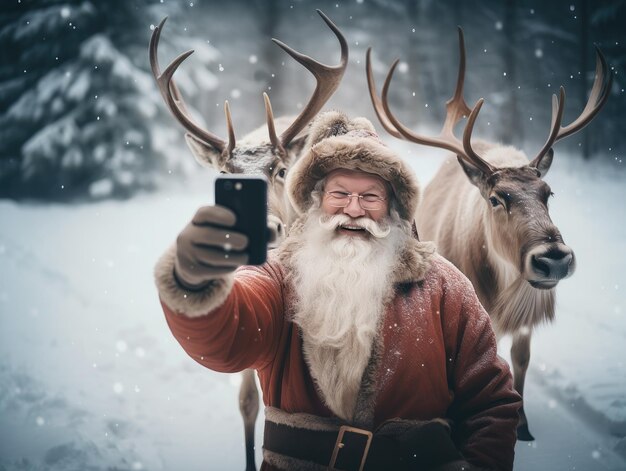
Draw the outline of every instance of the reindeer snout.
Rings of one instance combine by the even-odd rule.
[[[558,250],[552,250],[539,254],[532,255],[531,263],[533,272],[543,279],[550,280],[559,280],[568,276],[572,270],[573,266],[574,256],[571,249],[567,250],[560,249]]]
[[[272,249],[277,247],[282,241],[285,237],[285,233],[286,231],[285,226],[281,220],[275,216],[270,214],[268,217],[268,248]]]

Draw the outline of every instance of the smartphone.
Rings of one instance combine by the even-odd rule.
[[[248,236],[248,244],[247,251],[249,255],[248,265],[260,265],[266,262],[268,237],[267,222],[267,180],[262,176],[234,175],[216,177],[215,183],[215,203],[228,208],[235,213],[237,220],[234,229]]]

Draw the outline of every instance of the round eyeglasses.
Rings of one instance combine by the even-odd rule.
[[[385,198],[375,194],[368,193],[364,194],[350,193],[342,191],[324,191],[327,198],[327,202],[331,207],[346,208],[350,203],[352,198],[354,197],[358,198],[359,204],[362,209],[371,211],[380,210],[384,207]]]

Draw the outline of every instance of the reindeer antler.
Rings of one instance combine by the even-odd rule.
[[[371,52],[372,48],[368,47],[366,54],[366,71],[369,94],[371,98],[375,113],[384,129],[393,136],[399,139],[403,139],[403,135],[399,133],[387,117],[382,103],[377,94],[371,63]],[[399,60],[395,60],[391,68],[395,68]]]
[[[415,133],[401,123],[391,112],[388,101],[388,90],[394,72],[399,60],[394,61],[387,75],[382,91],[382,101],[378,98],[372,74],[370,56],[370,48],[367,53],[366,59],[366,70],[369,90],[375,111],[384,128],[396,137],[403,138],[416,143],[432,147],[442,148],[453,152],[460,156],[473,165],[481,169],[485,173],[490,174],[494,172],[494,168],[474,151],[471,145],[471,136],[476,119],[483,103],[483,99],[478,100],[471,110],[463,98],[463,90],[465,74],[465,64],[466,60],[463,31],[459,26],[458,30],[460,55],[457,82],[454,95],[446,103],[446,117],[440,133],[434,137],[428,137]],[[454,126],[464,117],[470,115],[463,134],[463,142],[454,136]]]
[[[463,32],[459,26],[459,45],[460,51],[459,72],[454,96],[446,104],[446,118],[440,134],[434,138],[418,135],[399,122],[390,110],[387,97],[389,85],[398,60],[393,63],[385,81],[382,92],[382,101],[378,98],[372,74],[370,57],[371,49],[368,49],[366,59],[366,69],[369,91],[375,111],[383,127],[395,137],[403,138],[416,143],[450,150],[488,174],[492,174],[495,169],[475,152],[471,145],[471,137],[476,119],[484,100],[479,99],[471,111],[463,98],[463,88],[465,69],[465,52]],[[550,131],[547,141],[529,165],[537,168],[555,142],[584,128],[598,113],[608,99],[613,79],[604,56],[596,46],[596,77],[587,104],[578,118],[565,127],[561,126],[564,109],[565,97],[564,87],[560,88],[559,97],[552,96],[552,115]],[[453,135],[454,125],[469,113],[469,118],[464,130],[462,143]]]
[[[321,10],[317,9],[317,12],[335,34],[341,46],[341,56],[340,63],[335,66],[328,66],[316,61],[310,57],[296,51],[277,39],[271,39],[298,62],[310,71],[317,80],[316,88],[304,109],[291,125],[280,135],[280,144],[284,149],[291,141],[312,119],[321,109],[338,87],[345,72],[348,61],[348,47],[346,39],[337,27]]]
[[[285,149],[292,140],[311,120],[321,109],[339,86],[348,63],[348,46],[345,38],[333,22],[321,11],[317,9],[318,13],[338,38],[341,48],[341,59],[339,65],[333,66],[328,66],[316,61],[311,58],[296,51],[277,39],[272,40],[313,74],[317,81],[316,87],[309,101],[295,121],[283,132],[279,139],[276,135],[269,98],[264,92],[264,99],[266,107],[266,115],[271,142],[274,147],[280,150],[279,154],[285,155]],[[222,154],[230,155],[235,146],[235,137],[227,101],[224,108],[226,115],[229,139],[225,141],[209,131],[202,128],[191,118],[180,92],[173,79],[173,75],[184,60],[192,54],[193,50],[188,51],[181,54],[169,64],[165,70],[161,72],[158,61],[158,45],[161,32],[167,16],[160,23],[153,31],[150,42],[150,60],[152,71],[162,96],[173,116],[195,137],[216,149]]]
[[[166,17],[155,27],[151,36],[149,50],[151,68],[162,96],[173,116],[195,137],[218,150],[221,154],[226,149],[230,153],[235,144],[234,141],[228,143],[214,134],[202,128],[193,121],[188,112],[181,95],[172,77],[182,62],[194,52],[192,49],[181,54],[168,65],[165,70],[161,73],[158,60],[158,45],[162,29],[167,17]],[[233,136],[232,128],[229,128],[229,134]]]
[[[551,129],[548,139],[535,158],[531,161],[530,165],[537,168],[554,143],[561,139],[577,132],[582,129],[591,122],[607,101],[610,91],[613,79],[613,74],[609,72],[608,65],[604,56],[596,45],[596,71],[594,83],[591,90],[589,98],[582,112],[575,120],[565,127],[560,126],[564,109],[565,95],[564,87],[560,86],[560,95],[558,99],[554,94],[552,98],[552,110]],[[608,80],[605,79],[608,74]]]

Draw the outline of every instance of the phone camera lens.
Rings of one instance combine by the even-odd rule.
[[[232,188],[232,182],[228,181],[224,182],[224,189],[227,190],[231,190]]]

